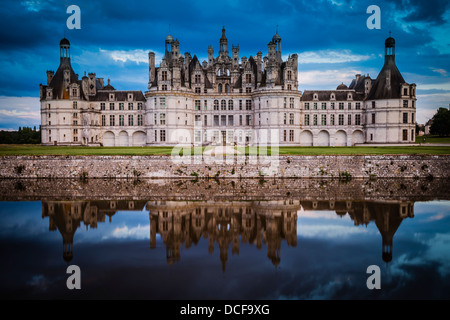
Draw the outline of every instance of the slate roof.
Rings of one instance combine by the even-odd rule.
[[[387,99],[397,99],[401,98],[401,86],[405,81],[401,74],[396,65],[394,56],[386,56],[385,63],[377,78],[374,82],[367,98],[368,100]],[[387,78],[390,78],[389,85]]]

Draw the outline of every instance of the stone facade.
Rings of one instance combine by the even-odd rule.
[[[58,71],[47,71],[47,85],[41,85],[41,114],[42,144],[124,146],[177,145],[182,144],[193,145],[239,145],[348,146],[366,143],[415,143],[416,84],[407,84],[395,64],[395,40],[389,36],[385,43],[385,63],[376,80],[358,73],[349,86],[342,84],[335,90],[311,90],[302,92],[298,90],[298,54],[292,54],[283,62],[281,50],[281,37],[276,33],[269,42],[266,57],[259,50],[254,57],[240,57],[239,46],[232,45],[230,55],[227,38],[223,27],[218,56],[214,55],[213,46],[208,47],[208,61],[200,62],[196,55],[192,57],[189,51],[180,56],[180,43],[170,35],[165,39],[165,53],[159,66],[156,66],[155,53],[149,52],[149,74],[148,91],[119,91],[91,73],[79,80],[70,64],[70,42],[66,39],[61,40],[60,47],[61,59]]]

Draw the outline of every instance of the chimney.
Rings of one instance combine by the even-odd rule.
[[[47,70],[47,85],[49,85],[52,80],[54,76],[54,71],[50,70]]]

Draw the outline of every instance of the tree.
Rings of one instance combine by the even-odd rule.
[[[449,110],[445,108],[439,108],[436,114],[434,115],[432,120],[433,120],[432,124],[430,128],[430,133],[433,135],[446,136],[450,135],[450,110]]]

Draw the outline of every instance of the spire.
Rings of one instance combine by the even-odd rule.
[[[222,31],[222,37],[220,39],[220,51],[219,53],[223,54],[228,56],[227,45],[227,39],[225,35],[225,26],[223,26]]]

